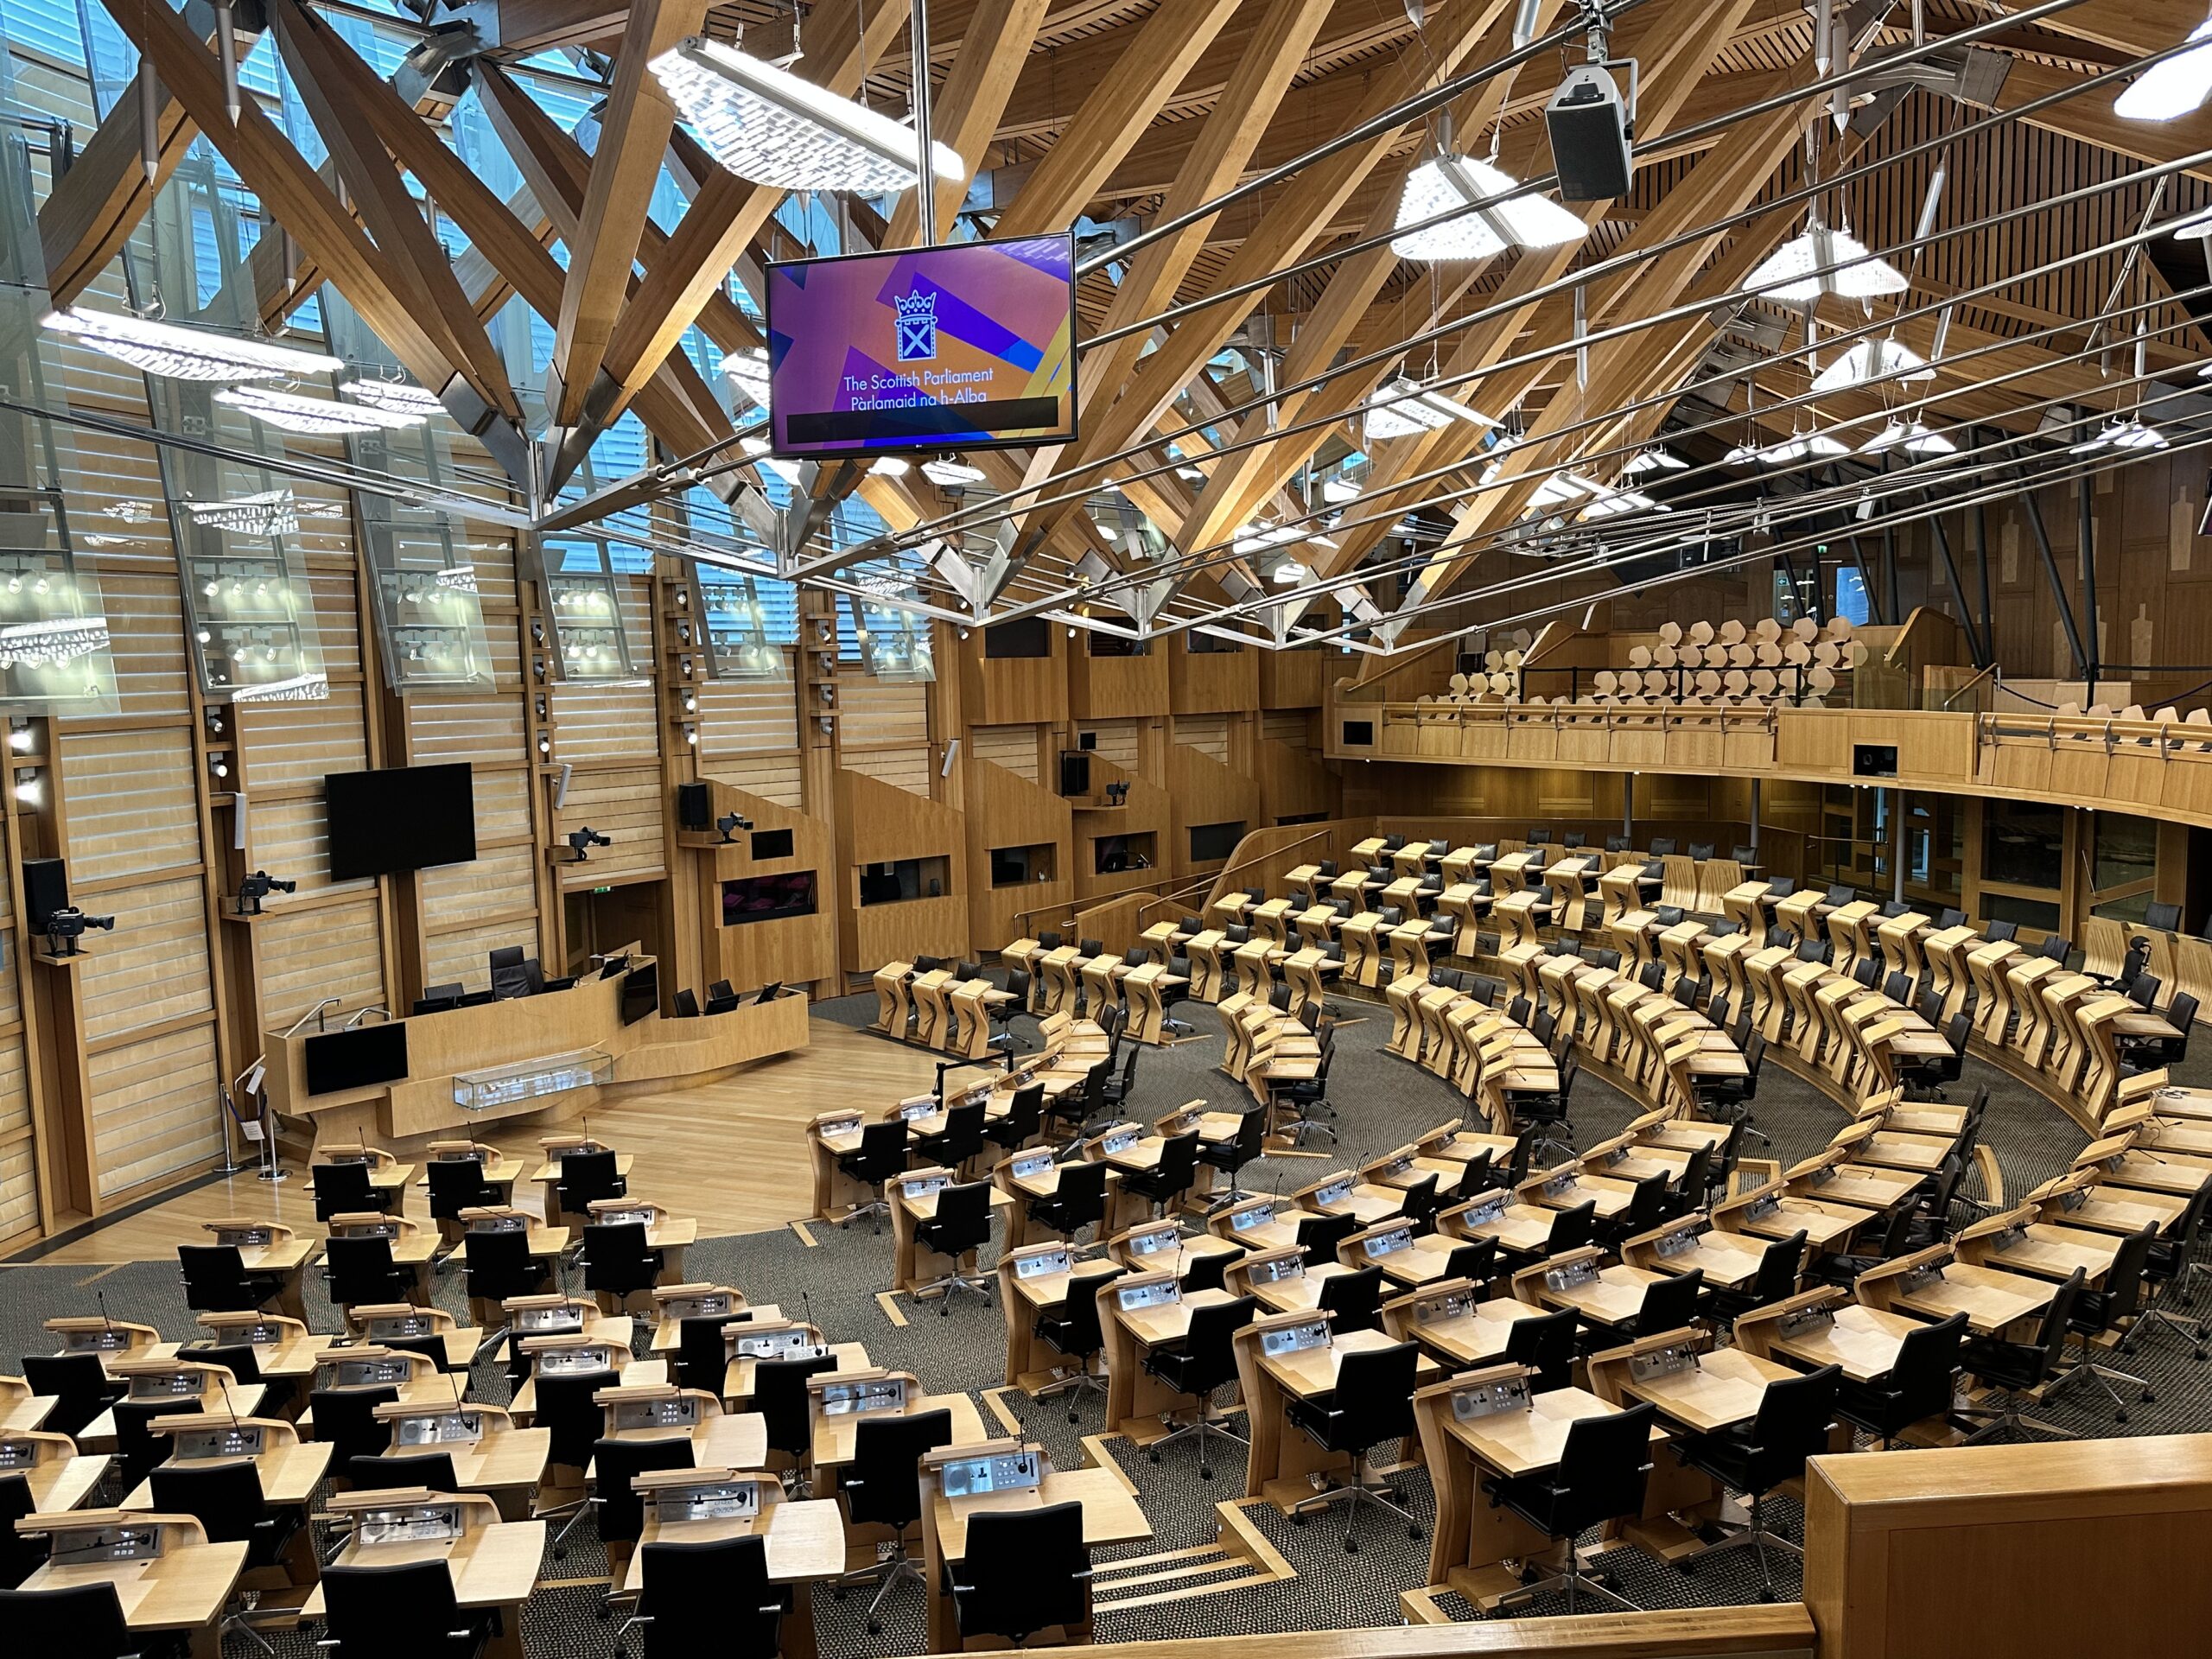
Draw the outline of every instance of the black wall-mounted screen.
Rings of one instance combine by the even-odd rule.
[[[1853,747],[1853,775],[1859,777],[1890,778],[1897,775],[1898,747],[1894,745],[1859,744]]]
[[[628,971],[622,983],[620,997],[620,1014],[624,1025],[632,1024],[658,1010],[658,963],[649,963]]]
[[[1374,744],[1374,726],[1371,721],[1341,721],[1342,742],[1346,747],[1369,747]]]
[[[984,655],[987,659],[1039,658],[1051,656],[1051,623],[1041,614],[987,626],[984,631]]]
[[[473,861],[477,855],[471,766],[460,763],[326,775],[325,785],[331,880],[344,880]]]
[[[304,1055],[307,1093],[315,1096],[402,1080],[408,1075],[407,1027],[400,1020],[365,1025],[348,1030],[313,1034],[304,1039]]]
[[[755,862],[792,857],[794,851],[794,831],[787,828],[779,830],[755,830],[750,834],[750,855]]]
[[[725,926],[816,914],[817,908],[817,879],[815,871],[807,870],[778,874],[728,880],[721,883],[722,923]]]
[[[1193,863],[1224,861],[1231,857],[1246,829],[1243,821],[1189,826],[1190,857]]]

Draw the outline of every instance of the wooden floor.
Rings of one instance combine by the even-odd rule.
[[[803,1126],[819,1112],[848,1104],[873,1108],[932,1087],[936,1057],[825,1020],[810,1021],[810,1046],[706,1086],[634,1096],[588,1113],[590,1131],[637,1157],[629,1192],[697,1221],[702,1237],[779,1227],[809,1213],[811,1180]],[[97,1230],[41,1257],[47,1262],[92,1263],[169,1259],[204,1220],[237,1216],[267,1217],[304,1230],[317,1230],[304,1178],[294,1166],[292,1179],[271,1185],[248,1173],[209,1184]],[[536,1164],[538,1136],[556,1126],[550,1118],[527,1118],[479,1138]],[[539,1209],[538,1189],[521,1181],[515,1198],[525,1209]],[[407,1212],[427,1220],[425,1202],[418,1190],[408,1199]],[[578,1127],[573,1116],[557,1127]]]

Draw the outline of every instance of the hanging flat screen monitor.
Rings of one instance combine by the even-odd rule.
[[[325,785],[331,880],[338,881],[473,861],[477,855],[471,766],[461,763],[325,775]]]
[[[403,1021],[390,1021],[307,1036],[303,1045],[307,1094],[315,1096],[405,1079],[408,1074],[407,1027]]]
[[[780,456],[801,458],[1063,442],[1074,438],[1074,239],[1063,234],[771,264],[766,278],[772,448]]]

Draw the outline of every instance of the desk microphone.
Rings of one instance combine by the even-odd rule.
[[[112,1336],[112,1324],[105,1306],[104,1290],[96,1291],[96,1299],[103,1325],[103,1338]]]
[[[227,1373],[219,1372],[218,1382],[234,1433],[242,1433],[238,1415],[231,1395]]]
[[[827,1351],[826,1336],[813,1321],[810,1306],[810,1296],[807,1289],[802,1288],[801,1294],[806,1325],[814,1332],[817,1340],[817,1345],[823,1352]]]

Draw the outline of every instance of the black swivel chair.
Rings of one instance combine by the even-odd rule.
[[[276,1566],[304,1522],[303,1510],[296,1504],[270,1506],[266,1503],[257,1469],[252,1461],[241,1459],[156,1465],[149,1475],[154,1509],[162,1513],[190,1515],[200,1521],[210,1543],[246,1543],[245,1567],[247,1571]]]
[[[747,1317],[721,1313],[686,1316],[678,1322],[678,1345],[675,1356],[675,1380],[680,1388],[700,1390],[722,1398],[729,1364],[730,1344],[727,1332],[732,1323],[742,1323]]]
[[[1109,1271],[1080,1275],[1072,1281],[1073,1293],[1058,1306],[1039,1313],[1033,1325],[1033,1333],[1065,1357],[1076,1362],[1073,1370],[1036,1390],[1035,1397],[1041,1399],[1065,1394],[1107,1393],[1109,1379],[1091,1371],[1091,1363],[1105,1346],[1096,1294],[1126,1271],[1117,1266]],[[1071,1424],[1080,1421],[1075,1402],[1071,1401],[1067,1416]]]
[[[1967,1315],[1961,1311],[1941,1321],[1913,1331],[1905,1335],[1889,1373],[1863,1384],[1846,1379],[1840,1384],[1835,1408],[1836,1414],[1872,1436],[1884,1446],[1913,1424],[1942,1416],[1950,1408],[1967,1327]]]
[[[180,1245],[176,1248],[188,1309],[196,1312],[247,1312],[260,1308],[280,1294],[284,1283],[282,1274],[247,1273],[238,1248],[231,1245]]]
[[[390,1422],[378,1421],[374,1414],[377,1405],[397,1402],[398,1389],[390,1383],[315,1390],[308,1397],[317,1440],[333,1445],[332,1468],[338,1471],[347,1470],[356,1459],[380,1456],[391,1446],[392,1431]]]
[[[1370,1452],[1379,1443],[1403,1440],[1414,1433],[1412,1397],[1419,1351],[1414,1344],[1401,1342],[1388,1347],[1345,1352],[1341,1357],[1334,1389],[1287,1402],[1286,1417],[1325,1451],[1351,1454],[1351,1477],[1345,1484],[1300,1503],[1292,1510],[1293,1523],[1302,1525],[1308,1510],[1341,1502],[1345,1505],[1344,1550],[1348,1554],[1358,1552],[1352,1525],[1361,1504],[1373,1504],[1406,1524],[1408,1538],[1419,1539],[1421,1530],[1406,1510],[1382,1492],[1395,1494],[1385,1478],[1378,1483],[1381,1491],[1367,1484],[1366,1467]]]
[[[837,1580],[836,1593],[840,1600],[853,1584],[872,1582],[879,1586],[867,1613],[869,1635],[881,1634],[880,1614],[886,1599],[902,1581],[924,1586],[923,1570],[910,1554],[907,1535],[923,1512],[918,1466],[925,1453],[951,1442],[950,1412],[942,1408],[920,1414],[864,1417],[855,1425],[855,1455],[842,1472],[839,1488],[852,1526],[880,1525],[893,1529],[892,1551],[872,1566]]]
[[[363,1491],[420,1487],[433,1492],[455,1493],[460,1491],[451,1452],[411,1452],[395,1456],[359,1456],[349,1460],[344,1471],[353,1491]]]
[[[1277,1128],[1288,1135],[1294,1147],[1302,1146],[1305,1135],[1310,1130],[1327,1135],[1333,1145],[1338,1139],[1338,1130],[1316,1114],[1336,1115],[1325,1095],[1333,1055],[1333,1048],[1324,1050],[1312,1077],[1269,1083],[1270,1109],[1283,1109],[1284,1115]]]
[[[616,1385],[620,1373],[611,1367],[605,1370],[575,1373],[540,1373],[534,1376],[537,1410],[535,1426],[549,1430],[548,1463],[582,1472],[589,1465],[604,1427],[605,1412],[593,1399],[597,1392]],[[552,1554],[556,1560],[566,1559],[567,1535],[590,1510],[589,1503],[581,1498],[564,1506],[568,1517],[552,1540]],[[542,1519],[557,1511],[541,1511]]]
[[[1697,1560],[1718,1551],[1750,1546],[1757,1554],[1763,1600],[1775,1600],[1776,1590],[1766,1548],[1773,1543],[1802,1558],[1802,1548],[1767,1530],[1764,1498],[1784,1483],[1802,1476],[1807,1459],[1826,1451],[1842,1374],[1840,1366],[1831,1364],[1802,1376],[1768,1384],[1754,1420],[1717,1433],[1691,1436],[1676,1443],[1676,1453],[1682,1462],[1703,1472],[1725,1489],[1745,1494],[1750,1499],[1748,1525],[1707,1548]]]
[[[1249,1254],[1242,1246],[1232,1246],[1227,1249],[1211,1251],[1187,1259],[1179,1278],[1185,1294],[1189,1296],[1203,1290],[1225,1288],[1226,1270]]]
[[[988,1104],[983,1100],[953,1104],[944,1113],[944,1128],[933,1134],[916,1137],[913,1142],[915,1154],[923,1162],[959,1172],[981,1154],[986,1143],[985,1122]]]
[[[1078,1160],[1060,1165],[1055,1192],[1050,1197],[1027,1201],[1028,1219],[1035,1226],[1071,1241],[1085,1226],[1103,1222],[1109,1166],[1101,1161]]]
[[[940,1317],[950,1317],[954,1294],[964,1291],[976,1295],[988,1306],[991,1304],[991,1275],[977,1271],[962,1272],[957,1259],[989,1243],[992,1232],[991,1199],[995,1189],[989,1182],[976,1182],[944,1187],[937,1193],[935,1214],[915,1227],[915,1237],[921,1246],[951,1261],[950,1270],[915,1289],[917,1299],[931,1291],[938,1294]]]
[[[583,1229],[582,1262],[588,1290],[613,1296],[618,1305],[653,1287],[664,1264],[664,1252],[648,1247],[648,1229],[643,1221],[593,1223]]]
[[[838,1224],[844,1226],[864,1215],[871,1219],[873,1231],[881,1234],[881,1217],[888,1213],[888,1203],[883,1189],[908,1167],[908,1132],[905,1122],[896,1118],[864,1125],[860,1147],[837,1157],[838,1168],[847,1178],[872,1190],[873,1197],[866,1203],[856,1206]]]
[[[626,1179],[620,1174],[617,1155],[613,1150],[601,1149],[588,1152],[569,1152],[561,1159],[561,1178],[556,1188],[559,1210],[565,1214],[588,1215],[590,1204],[599,1200],[627,1197]]]
[[[48,1551],[44,1540],[18,1533],[14,1523],[38,1510],[27,1475],[20,1471],[0,1473],[0,1591],[16,1588],[48,1559]]]
[[[413,1659],[477,1659],[498,1626],[498,1611],[465,1611],[457,1605],[452,1573],[442,1559],[386,1566],[326,1567],[321,1573],[328,1641],[336,1659],[388,1659],[396,1653]]]
[[[677,989],[673,998],[673,1017],[687,1019],[701,1017],[702,1010],[696,994],[688,988]]]
[[[1090,1622],[1091,1568],[1083,1538],[1083,1506],[1071,1501],[1031,1511],[979,1512],[969,1520],[964,1558],[949,1567],[955,1617],[963,1642],[982,1634],[1003,1637],[1018,1646],[1036,1633],[1058,1625],[1072,1634]]]
[[[1335,1261],[1339,1245],[1361,1228],[1357,1215],[1327,1215],[1317,1212],[1298,1214],[1294,1241],[1303,1250],[1306,1264],[1311,1267]]]
[[[55,1402],[42,1427],[47,1430],[76,1438],[108,1407],[124,1396],[128,1385],[110,1379],[97,1353],[81,1352],[60,1355],[24,1355],[22,1360],[22,1375],[34,1395],[53,1398]]]
[[[1243,1168],[1262,1155],[1269,1112],[1265,1106],[1253,1106],[1242,1115],[1236,1133],[1228,1140],[1199,1147],[1198,1163],[1227,1174],[1227,1188],[1216,1198],[1208,1213],[1224,1208],[1251,1196],[1242,1189],[1238,1180]]]
[[[623,1638],[632,1625],[646,1626],[645,1659],[689,1659],[717,1649],[749,1655],[772,1655],[779,1651],[785,1594],[768,1580],[766,1536],[757,1534],[702,1542],[656,1542],[645,1545],[639,1554],[637,1575],[641,1589],[636,1611],[617,1631],[613,1659],[624,1659]]]
[[[463,1235],[461,1250],[467,1294],[472,1301],[480,1300],[495,1306],[514,1298],[543,1294],[550,1287],[553,1273],[543,1258],[531,1255],[526,1231],[471,1231]],[[506,1333],[503,1327],[488,1332],[478,1350],[478,1357],[504,1339]]]
[[[1801,1230],[1788,1236],[1768,1243],[1762,1253],[1759,1265],[1750,1281],[1740,1289],[1716,1287],[1706,1292],[1702,1313],[1710,1321],[1732,1327],[1733,1321],[1742,1314],[1796,1295],[1806,1251],[1807,1233]]]
[[[490,985],[495,1001],[534,995],[543,989],[543,973],[538,959],[526,957],[522,947],[500,947],[489,953]]]
[[[1192,1397],[1196,1402],[1196,1416],[1148,1447],[1150,1461],[1159,1464],[1165,1446],[1193,1435],[1198,1440],[1198,1471],[1202,1481],[1212,1478],[1205,1452],[1209,1435],[1242,1446],[1249,1443],[1211,1421],[1212,1397],[1219,1388],[1237,1379],[1234,1333],[1251,1322],[1256,1309],[1256,1300],[1249,1295],[1193,1309],[1185,1337],[1175,1344],[1155,1346],[1144,1358],[1144,1368],[1177,1394]]]
[[[2212,1205],[2212,1187],[2202,1188],[2153,1248],[2145,1263],[2145,1275],[2153,1305],[2143,1312],[2120,1347],[2129,1353],[2147,1333],[2158,1329],[2171,1329],[2187,1336],[2193,1344],[2193,1358],[2201,1363],[2209,1357],[2203,1322],[2157,1304],[2165,1293],[2178,1285],[2178,1300],[2188,1306],[2195,1277],[2209,1269],[2196,1259],[2195,1244],[2209,1205]]]
[[[0,1618],[24,1654],[72,1656],[73,1659],[156,1659],[158,1655],[183,1655],[183,1643],[133,1630],[127,1624],[115,1584],[103,1580],[58,1588],[28,1590],[17,1588],[0,1589]]]
[[[504,1201],[499,1188],[484,1179],[482,1164],[477,1157],[431,1159],[426,1166],[429,1212],[435,1220],[458,1223],[462,1210],[497,1206]]]
[[[373,1185],[370,1166],[365,1163],[328,1163],[315,1165],[312,1172],[316,1220],[327,1223],[333,1215],[360,1213],[385,1207],[384,1201]]]
[[[1546,1245],[1534,1252],[1508,1249],[1503,1252],[1509,1272],[1556,1255],[1590,1246],[1595,1240],[1595,1199],[1588,1199],[1575,1206],[1554,1211]]]
[[[1007,975],[1005,988],[1013,1000],[992,1005],[987,1009],[987,1019],[997,1033],[989,1040],[988,1047],[1007,1052],[1017,1050],[1021,1046],[1011,1027],[1014,1018],[1031,1014],[1032,976],[1025,969],[1012,969]]]
[[[811,1427],[808,1380],[816,1374],[836,1370],[839,1363],[834,1353],[782,1359],[761,1359],[755,1363],[753,1404],[765,1420],[766,1444],[772,1456],[780,1459],[786,1466],[804,1466],[810,1463]],[[804,1479],[799,1485],[800,1495],[807,1495]]]
[[[330,1301],[343,1307],[397,1303],[410,1301],[416,1281],[413,1271],[398,1267],[393,1261],[391,1241],[382,1237],[334,1237],[327,1242],[323,1268]]]
[[[2004,1398],[1999,1404],[1956,1408],[1957,1414],[1982,1423],[1966,1438],[1971,1445],[2004,1429],[2026,1429],[2060,1438],[2075,1438],[2071,1430],[2024,1414],[2025,1397],[2032,1393],[2039,1398],[2045,1384],[2053,1381],[2063,1361],[2067,1336],[2086,1281],[2086,1270],[2077,1268],[2057,1290],[2046,1308],[2035,1340],[2025,1344],[1977,1336],[1968,1338],[1961,1360],[1964,1369]]]
[[[1507,1346],[1501,1363],[1526,1366],[1535,1374],[1531,1392],[1549,1392],[1569,1385],[1577,1353],[1576,1337],[1578,1316],[1571,1307],[1548,1313],[1524,1316],[1514,1321],[1509,1329]]]
[[[1103,1095],[1105,1105],[1118,1108],[1123,1106],[1133,1097],[1136,1072],[1144,1046],[1132,1039],[1122,1059],[1119,1075],[1113,1074],[1110,1069],[1103,1082]]]
[[[597,1532],[609,1555],[609,1565],[619,1585],[621,1568],[641,1537],[644,1523],[644,1500],[632,1483],[639,1475],[694,1466],[693,1447],[688,1434],[674,1433],[645,1438],[626,1439],[601,1436],[593,1449],[594,1486],[592,1500]],[[606,1610],[608,1596],[601,1596],[601,1611]]]
[[[1593,1525],[1641,1512],[1649,1470],[1649,1433],[1656,1408],[1646,1402],[1612,1414],[1580,1419],[1569,1429],[1559,1463],[1551,1470],[1527,1476],[1503,1478],[1484,1483],[1493,1507],[1504,1507],[1537,1530],[1567,1545],[1563,1571],[1528,1587],[1536,1594],[1564,1589],[1567,1613],[1574,1614],[1580,1593],[1587,1592],[1626,1611],[1641,1611],[1583,1568],[1572,1541]]]
[[[1015,1090],[1005,1114],[995,1121],[987,1121],[982,1132],[985,1140],[1009,1154],[1042,1140],[1044,1133],[1044,1092],[1042,1084],[1031,1084]]]
[[[1199,1131],[1194,1128],[1166,1139],[1161,1145],[1158,1160],[1153,1169],[1124,1174],[1122,1180],[1122,1192],[1137,1195],[1154,1205],[1155,1215],[1165,1214],[1178,1204],[1195,1183],[1198,1159]]]
[[[1673,1201],[1672,1178],[1663,1171],[1637,1180],[1626,1207],[1611,1219],[1598,1224],[1598,1235],[1609,1249],[1618,1252],[1623,1242],[1655,1229],[1669,1219],[1669,1211]]]
[[[2149,1258],[2158,1242],[2158,1228],[2154,1222],[2121,1243],[2101,1288],[2084,1288],[2075,1302],[2070,1329],[2082,1338],[2077,1360],[2044,1389],[2041,1398],[2047,1401],[2083,1376],[2096,1382],[2115,1407],[2115,1421],[2124,1424],[2129,1421],[2128,1404],[2114,1384],[2124,1384],[2136,1391],[2140,1403],[2151,1403],[2156,1397],[2147,1380],[2098,1363],[2092,1353],[2091,1340],[2117,1332],[2122,1336],[2133,1327],[2140,1305]]]
[[[1317,1306],[1320,1312],[1335,1315],[1330,1323],[1332,1332],[1342,1334],[1377,1329],[1383,1290],[1383,1274],[1378,1265],[1333,1274],[1321,1281]]]

